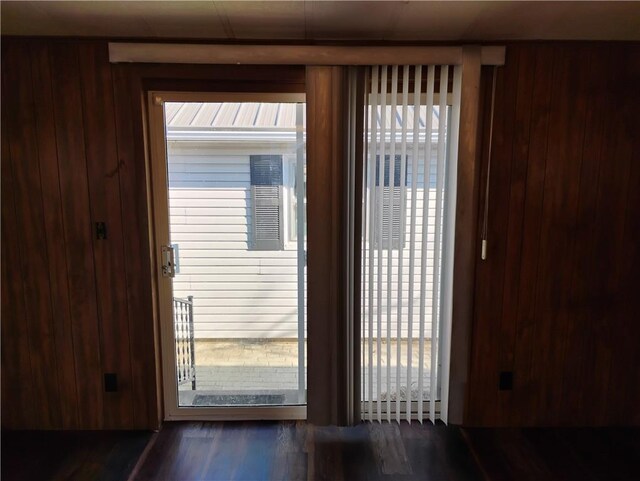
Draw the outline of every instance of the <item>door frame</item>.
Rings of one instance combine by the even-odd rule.
[[[305,93],[241,92],[211,92],[159,91],[149,90],[146,97],[148,120],[149,158],[151,190],[151,210],[153,222],[153,231],[152,254],[155,258],[155,267],[154,271],[156,302],[160,336],[160,350],[164,420],[168,421],[179,420],[304,420],[307,416],[307,405],[270,406],[206,407],[182,407],[178,406],[175,351],[175,341],[173,325],[173,299],[172,278],[162,276],[162,259],[161,246],[170,244],[167,163],[164,112],[164,102],[211,102],[230,101],[241,102],[270,101],[305,102]]]

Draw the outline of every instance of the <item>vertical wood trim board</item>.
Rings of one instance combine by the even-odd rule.
[[[343,126],[343,109],[346,104],[345,71],[340,67],[307,67],[307,140],[308,292],[308,421],[317,425],[344,424],[347,418],[343,401],[346,395],[345,382],[346,358],[342,348],[346,333],[345,300],[347,288],[344,284],[344,226],[346,211],[344,191],[345,185],[344,178],[346,137]]]
[[[449,388],[448,421],[453,424],[462,424],[465,418],[465,403],[467,394],[473,307],[475,275],[475,259],[479,251],[478,239],[475,235],[477,226],[479,165],[477,145],[478,141],[478,126],[480,91],[480,75],[481,63],[479,47],[464,47],[463,51],[459,140],[454,260],[453,273],[453,303],[451,333],[451,350]]]

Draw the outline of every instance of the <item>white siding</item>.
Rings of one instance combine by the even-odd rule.
[[[249,155],[254,154],[273,153],[271,147],[244,153],[219,154],[212,145],[209,149],[187,142],[168,142],[169,199],[171,242],[179,246],[179,271],[174,280],[174,297],[194,296],[194,314],[195,334],[197,338],[297,338],[297,243],[285,237],[285,251],[248,251],[252,223]],[[286,151],[283,159],[284,163],[295,157]],[[285,186],[285,202],[290,193]],[[289,220],[285,203],[285,222]]]
[[[249,156],[253,154],[274,153],[272,148],[265,147],[263,151],[253,146],[250,151],[242,152],[236,149],[223,154],[212,146],[207,147],[201,142],[168,142],[171,242],[179,245],[180,271],[174,280],[174,297],[194,296],[195,333],[197,338],[297,338],[297,243],[289,240],[289,200],[292,190],[285,186],[285,251],[248,251],[251,228],[251,201]],[[411,207],[411,162],[409,158],[407,177],[406,225],[403,276],[403,336],[406,336],[409,262],[409,215]],[[417,193],[416,268],[419,273],[422,229],[422,205],[424,193],[424,168],[420,162]],[[391,326],[395,337],[397,305],[397,250],[393,250],[394,258]],[[387,266],[386,251],[383,257],[382,330],[386,333],[386,286]],[[429,273],[433,257],[433,239],[431,235],[428,240],[427,263]],[[418,323],[419,287],[417,282],[414,300],[415,310],[414,327]],[[432,223],[435,216],[435,194],[431,193],[429,219]],[[283,149],[286,175],[286,161],[295,158],[292,150]],[[427,332],[430,332],[430,309],[427,309]],[[368,286],[365,281],[362,295],[368,295]],[[374,285],[377,285],[377,269],[374,267]],[[374,292],[374,315],[377,309]],[[426,291],[432,291],[429,283]],[[366,311],[362,319],[366,323]]]
[[[413,311],[413,334],[416,339],[420,301],[420,284],[418,277],[422,260],[422,218],[425,187],[424,176],[424,155],[421,150],[419,157],[417,186],[415,199],[416,203],[416,234],[415,253],[416,280],[414,284]],[[414,200],[411,195],[412,161],[410,154],[407,164],[405,219],[405,240],[403,257],[402,280],[402,306],[403,326],[401,332],[402,337],[408,337],[407,320],[409,300],[409,255],[411,204]],[[433,290],[433,285],[431,281],[433,274],[433,225],[435,221],[435,189],[429,189],[429,206],[427,221],[431,227],[427,235],[427,278],[425,302],[427,308],[425,318],[425,331],[427,339],[431,337],[431,294]],[[397,330],[398,288],[398,250],[392,250],[393,261],[391,289],[391,337],[395,339]],[[387,245],[385,241],[382,253],[382,301],[381,306],[382,314],[381,335],[386,338],[387,328]],[[373,336],[377,336],[377,323],[376,318],[378,311],[377,301],[378,275],[378,250],[374,248],[373,283]],[[362,272],[362,295],[367,296],[365,309],[362,315],[362,323],[368,327],[364,330],[368,335],[369,291],[369,270]],[[363,257],[368,259],[370,242],[366,242],[364,247],[366,251],[362,253]],[[432,163],[431,180],[430,187],[435,187],[434,165]],[[432,150],[432,159],[435,159],[435,150]],[[390,150],[387,143],[386,153]]]

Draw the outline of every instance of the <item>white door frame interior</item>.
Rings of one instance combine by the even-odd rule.
[[[155,280],[156,288],[156,301],[161,343],[162,388],[164,411],[164,419],[168,421],[179,420],[295,420],[306,419],[307,405],[275,406],[199,407],[180,407],[178,400],[175,351],[175,336],[173,327],[172,278],[163,276],[161,246],[170,244],[166,139],[164,113],[164,102],[219,102],[223,101],[236,102],[305,102],[305,95],[297,93],[246,93],[168,92],[150,91],[147,96],[150,174],[152,191],[153,239],[153,247],[156,258]]]

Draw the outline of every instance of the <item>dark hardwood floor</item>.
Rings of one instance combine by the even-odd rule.
[[[1,449],[1,481],[80,480],[120,481],[128,478],[152,436],[151,432],[135,431],[82,431],[3,431]]]
[[[640,480],[640,429],[460,429],[439,424],[362,424],[351,428],[315,427],[302,422],[186,422],[166,423],[159,434],[139,432],[2,432],[2,480],[164,480],[168,481],[215,480],[232,481],[288,480],[371,481],[382,480],[463,481],[470,480],[503,481],[625,481]]]
[[[166,424],[135,476],[135,480],[251,480],[312,480],[345,481],[368,480],[441,480],[463,481],[482,479],[460,431],[440,424],[362,424],[351,428],[314,427],[302,422],[265,423],[208,423]]]
[[[493,481],[507,480],[530,481],[629,481],[640,480],[640,429],[634,428],[566,428],[493,429],[464,429],[465,437],[486,479]]]

